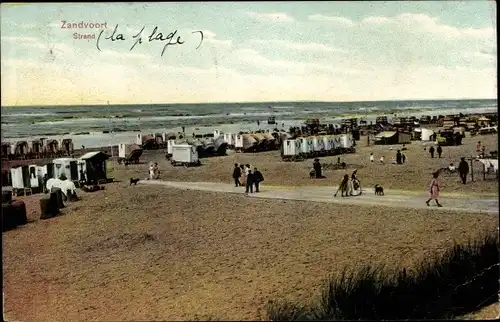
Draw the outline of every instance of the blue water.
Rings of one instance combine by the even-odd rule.
[[[286,128],[292,125],[300,125],[307,117],[318,117],[323,122],[334,123],[339,122],[342,117],[365,117],[369,121],[380,115],[392,116],[396,115],[427,115],[495,112],[497,108],[497,100],[447,100],[348,102],[287,102],[184,104],[77,106],[37,107],[1,107],[2,125],[2,140],[14,141],[21,138],[60,137],[71,137],[77,146],[97,147],[112,144],[133,142],[138,131],[145,133],[180,131],[184,125],[187,133],[211,133],[215,128],[228,132],[273,128],[274,126],[267,125],[267,118],[273,115],[281,129],[283,122]],[[91,135],[74,135],[82,132],[91,132]],[[257,120],[261,120],[261,125],[257,126]],[[112,134],[102,133],[111,130]]]

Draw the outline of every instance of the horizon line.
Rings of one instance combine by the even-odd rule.
[[[412,101],[416,102],[431,101],[457,101],[480,100],[496,100],[499,98],[443,98],[441,99],[397,99],[377,100],[355,101],[322,101],[306,100],[284,101],[251,101],[229,102],[212,102],[180,103],[147,103],[115,104],[85,104],[53,105],[54,104],[46,105],[2,105],[1,108],[8,108],[25,107],[34,108],[67,107],[78,107],[85,106],[89,107],[116,106],[125,106],[136,105],[140,106],[163,105],[199,105],[222,104],[263,104],[286,103],[360,103],[383,102],[395,102]]]

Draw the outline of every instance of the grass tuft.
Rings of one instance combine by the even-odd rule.
[[[451,319],[475,311],[498,300],[499,282],[499,243],[497,234],[491,234],[478,241],[470,242],[465,245],[455,245],[443,255],[421,263],[410,273],[404,268],[393,273],[380,266],[375,267],[368,265],[352,272],[344,270],[336,276],[329,278],[322,290],[319,300],[312,306],[308,307],[285,302],[279,302],[268,307],[267,311],[269,320],[377,320],[414,319]]]

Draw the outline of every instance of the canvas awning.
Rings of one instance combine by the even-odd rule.
[[[383,131],[385,132],[381,132],[374,137],[376,138],[389,138],[394,136],[397,132],[393,131]]]
[[[101,159],[109,159],[109,157],[107,154],[100,151],[96,151],[94,152],[89,152],[80,157],[80,159],[85,160],[93,159],[94,158],[98,157]]]

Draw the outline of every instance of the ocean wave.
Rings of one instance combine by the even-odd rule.
[[[46,116],[57,115],[54,113],[2,113],[2,117],[35,117]]]

